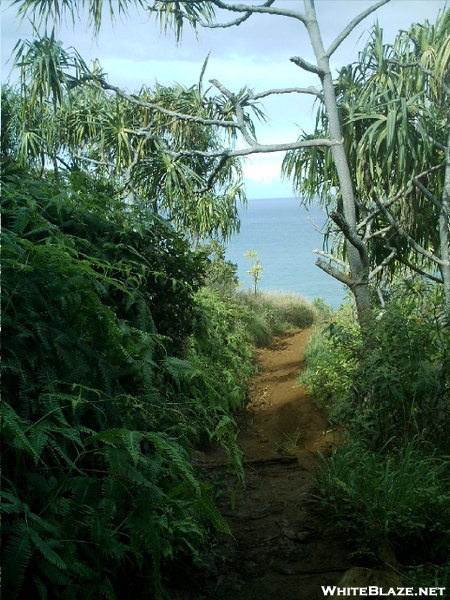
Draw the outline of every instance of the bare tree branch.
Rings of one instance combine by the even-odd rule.
[[[217,119],[206,119],[196,116],[180,113],[163,108],[157,104],[140,100],[134,96],[126,93],[118,87],[107,83],[103,80],[100,81],[92,79],[89,83],[100,89],[113,91],[122,98],[139,106],[153,110],[165,115],[170,116],[183,121],[213,126],[220,126],[224,128],[238,128],[238,123],[235,121],[224,121]]]
[[[352,229],[347,221],[344,216],[336,212],[331,212],[330,217],[336,224],[350,243],[357,249],[360,255],[362,264],[364,268],[368,268],[369,259],[368,258],[367,248],[363,242],[358,236],[356,232]]]
[[[432,173],[433,172],[442,168],[447,164],[445,160],[443,162],[429,168],[419,174],[415,176],[417,180],[418,179]],[[446,149],[445,146],[444,149]]]
[[[314,87],[310,86],[307,88],[292,88],[276,89],[272,89],[256,94],[255,94],[250,90],[248,94],[249,99],[253,100],[257,100],[271,95],[296,93],[303,94],[309,94],[314,95],[323,100],[323,96],[321,92]]]
[[[410,262],[405,258],[398,254],[397,259],[398,261],[408,267],[408,268],[424,277],[441,284],[443,283],[443,280],[421,269],[415,265]]]
[[[384,237],[386,233],[387,233],[393,229],[393,228],[392,224],[388,226],[383,228],[372,233],[366,237],[365,238],[366,242],[374,238],[379,237]]]
[[[247,20],[252,16],[252,12],[248,12],[241,17],[240,17],[232,21],[225,23],[215,23],[209,24],[205,22],[200,22],[200,25],[204,28],[214,29],[219,28],[227,28],[240,25]]]
[[[209,176],[205,186],[198,188],[194,189],[194,193],[198,194],[202,194],[207,192],[212,189],[213,184],[216,177],[220,172],[225,165],[228,159],[228,155],[223,155],[214,167],[211,172]]]
[[[344,261],[330,254],[320,250],[316,249],[312,251],[314,253],[324,257],[331,261],[332,261],[344,268],[348,270],[350,268],[348,264]]]
[[[76,159],[88,162],[99,166],[103,166],[115,169],[116,168],[116,164],[109,161],[101,160],[101,161],[87,157],[79,155],[73,152],[70,152],[71,156]]]
[[[438,210],[442,210],[442,205],[427,188],[415,178],[413,178],[412,181],[413,183],[432,204],[438,208]]]
[[[395,257],[397,253],[397,249],[393,249],[389,255],[369,274],[369,281],[376,275],[383,270],[384,267]]]
[[[391,198],[384,202],[384,207],[388,208],[398,200],[404,195],[408,195],[412,189],[412,180],[406,186],[402,186],[398,192]],[[357,230],[359,230],[367,225],[367,223],[375,218],[375,216],[381,213],[380,209],[376,209],[367,216],[364,220],[357,224]],[[427,175],[446,166],[446,161],[443,162],[428,169],[415,176],[415,179],[418,179]]]
[[[202,27],[211,29],[216,28],[228,28],[234,26],[238,26],[240,25],[251,17],[253,13],[249,11],[241,17],[229,22],[225,23],[216,23],[210,24],[203,22],[199,23]],[[270,7],[276,0],[269,0],[262,5],[262,6],[266,7]]]
[[[426,135],[426,136],[428,140],[429,141],[438,149],[445,152],[446,151],[446,147],[429,134]]]
[[[240,13],[263,14],[270,14],[289,17],[299,20],[304,23],[306,22],[306,16],[300,12],[288,9],[276,8],[271,6],[272,2],[261,5],[229,4],[220,0],[210,0],[213,5],[224,10]]]
[[[386,62],[398,66],[402,68],[418,68],[425,74],[429,76],[435,80],[442,88],[444,92],[450,95],[450,89],[443,79],[439,77],[432,71],[428,69],[419,61],[408,63],[402,63],[395,60],[391,59]]]
[[[306,209],[308,217],[308,219],[312,224],[317,232],[321,235],[325,235],[325,232],[320,229],[311,216],[307,206],[304,206],[305,210]]]
[[[296,56],[298,57],[291,57],[290,60],[292,62],[304,70],[317,74],[321,79],[324,75],[324,71],[317,66],[304,60],[303,58]]]
[[[344,284],[351,288],[353,284],[353,282],[350,277],[349,277],[331,265],[320,258],[318,258],[315,264],[325,272]]]
[[[365,10],[352,20],[347,26],[332,43],[326,52],[326,56],[329,57],[333,54],[340,45],[349,35],[358,24],[362,21],[369,15],[385,4],[386,4],[391,0],[381,0],[381,1]]]
[[[260,153],[270,153],[293,150],[308,147],[317,147],[322,146],[331,147],[341,142],[333,142],[330,140],[320,138],[299,142],[276,144],[263,144],[255,143],[252,147],[236,150],[201,151],[199,150],[181,150],[177,151],[169,149],[163,139],[150,133],[147,129],[138,129],[133,132],[137,135],[143,136],[157,143],[162,151],[173,158],[179,158],[185,156],[199,156],[213,158],[219,158],[224,157],[229,158],[247,156]]]
[[[419,253],[435,263],[439,265],[445,265],[446,263],[437,256],[425,249],[416,242],[397,222],[388,211],[383,204],[381,200],[375,197],[375,201],[377,204],[381,212],[386,218],[391,225],[395,228],[399,235],[405,239],[410,245],[413,248]]]
[[[161,150],[168,155],[176,159],[189,156],[199,156],[213,158],[220,158],[224,157],[225,161],[229,158],[247,156],[251,154],[262,153],[269,153],[293,150],[301,148],[323,146],[331,147],[342,142],[333,142],[327,139],[316,139],[279,144],[259,144],[249,133],[245,123],[245,116],[241,105],[237,97],[233,94],[218,81],[213,79],[209,81],[232,102],[236,112],[236,121],[229,122],[216,120],[199,119],[186,115],[164,110],[165,114],[179,114],[180,117],[190,121],[194,120],[203,124],[208,124],[209,121],[220,127],[224,123],[232,123],[233,127],[240,132],[250,147],[238,150],[222,150],[212,151],[190,150],[173,150],[168,147],[164,139],[150,132],[151,125],[145,128],[138,129],[133,131],[134,134],[145,137],[150,140],[156,142]],[[118,88],[105,83],[106,89],[111,89],[121,96],[140,105],[146,106],[147,104],[123,92]],[[214,169],[216,175],[218,171]]]
[[[69,171],[71,170],[71,166],[64,160],[59,156],[57,154],[55,157],[58,162],[59,162]]]
[[[222,85],[218,80],[213,79],[209,81],[213,85],[227,97],[231,102],[235,108],[238,125],[239,129],[247,143],[252,147],[256,146],[256,141],[249,133],[247,128],[245,124],[245,119],[243,110],[241,105],[235,95]]]

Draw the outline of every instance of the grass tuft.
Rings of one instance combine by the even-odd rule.
[[[287,329],[297,328],[303,329],[311,326],[317,317],[318,312],[312,303],[300,296],[292,293],[274,292],[258,292],[258,294],[254,294],[250,292],[240,292],[236,295],[242,303],[248,306],[267,323],[272,334],[276,335]]]

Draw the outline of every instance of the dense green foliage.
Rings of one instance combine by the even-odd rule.
[[[328,417],[333,424],[337,424],[350,417],[353,409],[352,394],[352,385],[357,365],[357,358],[362,346],[358,327],[352,313],[353,309],[351,305],[346,305],[331,317],[328,316],[326,324],[321,328],[315,328],[304,353],[305,368],[301,375],[301,382],[306,386],[318,405],[327,411]]]
[[[191,444],[203,436],[230,438],[232,421],[223,424],[224,410],[213,405],[207,395],[194,395],[186,382],[205,377],[181,357],[195,320],[193,296],[202,276],[202,266],[171,227],[156,217],[144,224],[129,214],[111,211],[109,218],[83,209],[76,187],[38,181],[22,171],[6,165],[3,188],[3,407],[2,454],[3,478],[4,592],[11,598],[139,597],[152,589],[160,597],[163,579],[161,564],[197,561],[212,528],[229,531],[209,498],[208,487],[195,479],[187,452]]]
[[[256,294],[235,294],[236,271],[217,244],[193,253],[173,225],[196,244],[203,238],[226,238],[239,229],[238,203],[245,203],[241,163],[230,151],[240,130],[252,151],[257,145],[251,116],[265,117],[246,87],[234,95],[219,87],[214,98],[203,85],[207,59],[195,86],[145,87],[131,95],[109,84],[98,63],[89,68],[75,50],[65,51],[53,32],[16,45],[15,65],[21,68],[21,89],[2,88],[2,143],[4,212],[3,363],[3,585],[10,598],[162,598],[167,580],[199,564],[214,531],[230,532],[212,502],[210,487],[197,479],[188,456],[194,447],[215,440],[224,445],[236,474],[243,476],[231,412],[244,403],[246,379],[255,371],[251,346],[263,346],[285,326],[309,326],[315,311],[299,300],[264,296]],[[359,551],[375,554],[380,541],[392,546],[404,564],[431,561],[439,571],[435,582],[449,581],[450,503],[449,453],[450,405],[448,220],[450,184],[448,99],[449,95],[450,11],[443,11],[435,24],[415,25],[388,47],[377,27],[357,64],[342,69],[334,87],[324,85],[314,135],[302,134],[302,141],[331,136],[334,146],[309,144],[287,154],[283,169],[304,197],[327,205],[330,217],[328,262],[320,266],[351,288],[358,304],[359,328],[350,306],[328,320],[325,330],[316,333],[305,356],[307,369],[302,379],[333,421],[344,426],[343,442],[317,477],[317,499],[339,529],[359,542]],[[213,2],[154,2],[151,8],[163,31],[173,27],[179,40],[184,20],[194,27],[215,23]],[[102,19],[102,2],[14,0],[23,13],[43,22],[86,7],[97,34]],[[412,271],[443,284],[447,314],[441,292],[409,282],[391,283]],[[377,308],[377,296],[369,297],[369,280],[385,285],[382,310]],[[330,58],[311,35],[315,56],[327,65]],[[128,0],[119,0],[119,12],[127,13]],[[320,68],[322,85],[332,73]],[[314,13],[313,2],[305,2],[305,12]]]
[[[390,543],[403,565],[416,565],[427,562],[436,564],[438,582],[445,586],[446,568],[450,561],[450,465],[448,460],[450,420],[450,330],[443,325],[442,290],[404,280],[386,292],[387,303],[384,309],[379,309],[375,329],[377,346],[371,354],[364,353],[351,305],[347,306],[328,319],[324,327],[316,331],[305,354],[306,369],[301,378],[319,404],[327,409],[333,422],[344,426],[342,442],[330,459],[324,459],[324,467],[317,477],[318,488],[316,498],[320,507],[331,517],[335,526],[357,544],[358,550],[374,556],[381,543]],[[435,585],[432,579],[425,579],[429,585]]]
[[[440,459],[437,454],[421,452],[416,439],[394,453],[376,452],[353,440],[346,443],[329,459],[324,461],[324,468],[317,477],[320,504],[333,520],[333,524],[350,538],[358,551],[373,553],[380,544],[387,541],[395,550],[402,564],[426,562],[442,564],[449,560],[450,524],[450,464],[448,460]]]
[[[255,372],[252,346],[272,339],[270,324],[234,293],[236,266],[225,262],[220,248],[207,259],[212,248],[194,253],[174,229],[155,214],[125,210],[112,183],[91,179],[77,172],[56,184],[50,172],[42,180],[8,160],[3,164],[3,416],[2,445],[3,483],[3,592],[12,598],[148,597],[148,593],[162,598],[167,580],[199,563],[215,531],[230,531],[212,502],[209,485],[198,481],[188,456],[193,447],[216,440],[227,450],[235,474],[242,476],[240,454],[236,445],[232,411],[244,404],[246,379]],[[210,287],[202,287],[204,276],[211,281]]]
[[[56,177],[61,172],[77,170],[96,177],[112,178],[121,183],[123,196],[129,202],[169,218],[176,228],[184,232],[197,242],[201,238],[216,237],[226,239],[240,230],[238,207],[247,205],[240,160],[231,158],[223,162],[220,170],[216,172],[214,161],[206,156],[208,152],[219,152],[223,149],[224,135],[218,126],[205,126],[201,121],[220,123],[222,113],[210,99],[203,83],[208,57],[204,64],[197,84],[189,87],[177,84],[167,87],[157,84],[152,89],[144,86],[132,95],[126,94],[110,95],[107,78],[97,61],[89,67],[75,49],[65,49],[53,31],[31,41],[19,41],[15,50],[14,65],[20,68],[21,87],[2,86],[2,156],[12,153],[20,164],[29,164],[43,173],[46,165],[51,163]],[[201,181],[209,176],[215,171],[214,181],[206,186]],[[188,121],[174,117],[185,114]]]
[[[435,445],[444,448],[448,445],[447,431],[450,426],[450,331],[444,324],[442,309],[442,292],[434,288],[429,288],[406,281],[391,288],[385,310],[380,310],[375,329],[377,345],[372,352],[367,353],[362,346],[359,331],[350,305],[331,318],[324,331],[315,333],[304,357],[308,366],[301,378],[320,404],[326,408],[337,422],[345,421],[356,427],[362,427],[376,446],[380,447],[394,437],[405,444],[417,435]]]

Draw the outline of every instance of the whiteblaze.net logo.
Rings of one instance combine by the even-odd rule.
[[[393,587],[386,589],[377,586],[357,587],[321,586],[323,595],[326,596],[353,596],[400,597],[409,597],[413,596],[428,597],[444,597],[446,588],[444,587],[431,587],[414,589],[410,587],[405,588],[401,587]]]

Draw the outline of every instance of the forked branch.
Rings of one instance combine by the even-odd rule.
[[[252,100],[256,100],[267,97],[271,95],[296,93],[313,95],[323,100],[324,100],[323,94],[313,86],[309,86],[308,88],[288,88],[272,89],[256,94],[254,94],[250,89],[248,92],[248,97]]]

